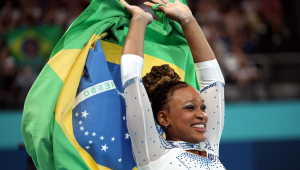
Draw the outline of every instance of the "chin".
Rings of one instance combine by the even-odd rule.
[[[206,135],[202,135],[204,136],[198,136],[195,138],[192,139],[194,140],[190,142],[188,141],[190,143],[198,143],[202,142],[206,140]]]
[[[206,140],[207,137],[206,134],[204,134],[198,137],[198,142],[202,142]]]

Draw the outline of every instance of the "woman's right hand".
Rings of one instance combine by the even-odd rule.
[[[149,13],[144,11],[144,10],[137,6],[131,5],[130,5],[124,0],[120,0],[120,1],[129,12],[132,16],[132,19],[144,19],[146,22],[148,26],[151,22],[152,24],[153,19],[152,15]]]
[[[184,24],[185,21],[190,18],[193,17],[192,13],[188,6],[180,2],[180,0],[176,0],[174,1],[176,2],[172,3],[168,0],[150,0],[154,3],[148,2],[144,2],[145,5],[151,7],[152,7],[156,4],[163,4],[166,6],[160,6],[156,8],[156,10],[160,10],[166,14],[166,17],[172,20],[174,20],[180,23],[180,24]]]

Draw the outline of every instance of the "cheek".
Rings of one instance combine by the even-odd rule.
[[[178,109],[172,109],[174,110],[170,110],[170,123],[174,126],[179,127],[177,126],[181,126],[182,122],[184,121],[183,117],[183,113],[179,111],[181,110]]]
[[[180,119],[180,113],[178,111],[174,110],[172,111],[171,109],[169,114],[170,116],[170,120],[173,121]]]
[[[190,125],[194,118],[194,114],[192,112],[188,112],[180,111],[182,112],[177,112],[176,119],[177,124],[180,124],[182,126]]]

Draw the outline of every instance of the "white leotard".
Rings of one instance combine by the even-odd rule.
[[[207,61],[198,63],[195,64],[196,72],[201,90],[200,92],[204,100],[207,107],[206,112],[208,116],[209,120],[206,127],[207,138],[205,141],[198,144],[193,144],[183,141],[177,142],[167,141],[159,134],[158,130],[160,126],[156,124],[153,115],[150,102],[145,89],[142,83],[141,77],[143,65],[143,58],[135,55],[123,55],[121,62],[121,72],[122,82],[124,86],[124,92],[126,103],[126,115],[127,125],[132,143],[133,153],[137,165],[140,170],[180,170],[184,169],[195,170],[193,169],[202,170],[206,169],[215,170],[223,170],[225,169],[219,159],[219,144],[224,122],[224,80],[218,64],[216,60]],[[198,150],[207,152],[207,157],[204,157],[187,152],[186,150]]]

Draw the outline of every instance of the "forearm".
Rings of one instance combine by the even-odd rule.
[[[193,16],[191,16],[185,19],[180,23],[185,36],[188,44],[192,53],[193,57],[195,63],[216,59],[215,58],[215,56],[203,33],[200,27],[197,22]]]
[[[123,51],[122,54],[134,54],[139,56],[142,57],[144,56],[144,42],[145,32],[147,24],[147,20],[146,20],[142,17],[138,16],[131,18],[131,21],[128,33],[123,47]]]

